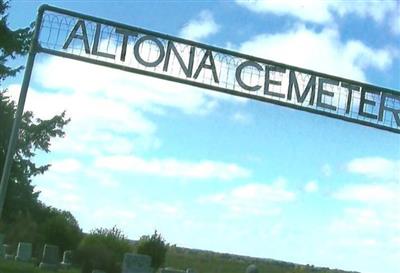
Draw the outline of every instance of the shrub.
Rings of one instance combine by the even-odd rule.
[[[114,226],[112,229],[101,228],[93,230],[88,235],[84,237],[79,245],[77,253],[77,257],[82,267],[82,273],[91,273],[93,269],[97,269],[105,271],[108,273],[117,273],[121,272],[121,264],[123,256],[126,252],[131,252],[132,250],[131,246],[121,230]]]
[[[17,215],[13,216],[14,222],[1,225],[1,232],[5,234],[5,243],[10,244],[15,253],[15,251],[19,242],[28,242],[33,244],[33,256],[39,259],[41,258],[44,244],[53,244],[59,246],[60,249],[59,254],[61,259],[64,250],[75,250],[77,247],[82,237],[82,232],[74,216],[70,212],[48,207],[43,205],[38,207],[34,215],[31,215],[30,212],[19,212]]]
[[[66,250],[75,250],[82,238],[82,232],[76,220],[72,214],[67,211],[63,211],[56,209],[52,208],[48,208],[48,216],[46,220],[41,224],[40,229],[41,238],[43,245],[44,243],[57,245],[60,249],[60,256]]]
[[[159,235],[156,230],[152,236],[145,235],[141,237],[137,248],[137,253],[140,254],[149,255],[152,259],[152,267],[156,270],[162,265],[164,264],[168,247],[168,245],[162,237],[160,233]]]
[[[18,213],[15,217],[15,221],[12,225],[10,224],[7,225],[2,223],[2,228],[1,232],[5,234],[5,243],[10,244],[15,248],[19,242],[36,242],[37,232],[38,228],[36,223],[29,213],[27,214]]]

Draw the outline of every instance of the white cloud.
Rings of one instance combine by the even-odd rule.
[[[248,184],[234,188],[228,191],[220,193],[202,197],[198,200],[202,203],[208,203],[221,205],[229,210],[232,214],[237,216],[254,215],[273,215],[281,213],[281,209],[277,204],[289,202],[295,200],[295,193],[291,192],[286,189],[286,183],[284,179],[279,179],[271,184],[260,184],[256,183]]]
[[[146,214],[157,214],[159,218],[160,217],[172,218],[176,219],[182,217],[183,213],[183,209],[180,205],[167,203],[163,202],[147,202],[142,204],[140,209],[143,209],[143,213]]]
[[[399,35],[400,33],[400,7],[398,6],[397,12],[395,12],[390,23],[391,28],[393,33]],[[400,5],[399,3],[398,5]]]
[[[394,261],[399,259],[394,259],[394,251],[398,249],[398,245],[396,239],[400,233],[400,184],[396,183],[387,183],[381,182],[381,184],[362,184],[345,186],[337,191],[333,196],[341,202],[340,206],[346,206],[343,210],[328,223],[327,237],[330,238],[329,245],[334,246],[339,252],[342,249],[358,249],[357,251],[362,252],[359,258],[372,257],[377,257],[382,253],[389,254],[384,256],[390,266],[387,268],[396,268]],[[375,269],[369,272],[378,272],[380,264],[376,264]],[[367,272],[369,271],[361,268],[359,270]],[[389,272],[394,272],[389,269]]]
[[[116,114],[121,114],[125,110],[125,106],[133,107],[137,111],[143,111],[161,114],[165,113],[165,108],[175,108],[187,114],[205,114],[213,110],[217,103],[214,98],[214,92],[207,92],[203,89],[188,86],[155,78],[152,78],[105,67],[97,66],[82,62],[54,57],[51,57],[38,64],[37,73],[36,77],[42,86],[49,89],[60,91],[58,95],[64,94],[64,97],[72,99],[81,106],[86,105],[82,110],[89,114],[91,110],[98,110],[94,112],[111,112],[117,110]],[[92,105],[89,100],[81,103],[78,101],[87,98],[91,99],[95,98],[100,101],[97,105]],[[118,103],[121,109],[108,108],[114,103]],[[217,94],[216,97],[221,100],[221,95]],[[230,96],[225,95],[224,98],[229,100]],[[55,106],[49,105],[51,108],[60,109]],[[46,93],[50,96],[54,93]]]
[[[363,229],[374,230],[381,228],[384,223],[381,220],[376,210],[369,208],[345,208],[344,211],[344,215],[340,218],[335,219],[331,222],[330,227],[331,232],[349,231],[356,231],[363,227]]]
[[[250,115],[246,113],[238,112],[237,112],[233,114],[232,119],[234,121],[241,124],[248,124],[250,123],[252,119]]]
[[[300,1],[286,0],[248,0],[250,1],[236,0],[237,3],[255,12],[262,13],[266,12],[282,16],[287,15],[295,17],[301,20],[315,23],[324,24],[332,22],[336,14],[342,17],[346,15],[355,15],[364,18],[371,18],[377,22],[382,22],[386,16],[391,16],[392,11],[396,9],[396,0],[376,1],[337,1],[329,0],[325,1],[321,0],[304,0]]]
[[[326,1],[331,12],[336,12],[342,17],[346,15],[354,15],[358,16],[362,18],[371,18],[377,22],[381,22],[387,17],[391,16],[391,13],[398,8],[397,0],[385,0],[383,1]]]
[[[241,103],[246,100],[239,100],[232,96],[162,80],[143,76],[72,60],[54,57],[48,57],[38,60],[33,74],[34,84],[40,88],[45,87],[45,92],[30,88],[25,109],[33,111],[36,117],[44,119],[50,118],[64,110],[72,121],[66,128],[66,138],[52,140],[52,151],[59,151],[64,153],[87,154],[97,156],[105,154],[129,154],[158,149],[163,142],[156,136],[157,126],[149,117],[148,113],[159,115],[166,115],[168,110],[177,110],[189,115],[207,115],[218,107],[219,101],[230,101],[236,103]],[[8,88],[11,96],[16,100],[20,90],[20,85],[12,85]]]
[[[393,238],[393,242],[398,245],[400,246],[400,236],[398,237]]]
[[[360,257],[370,257],[379,255],[379,253],[393,253],[393,250],[398,250],[398,244],[396,240],[400,231],[400,209],[398,201],[390,204],[378,205],[369,203],[359,207],[351,207],[345,208],[340,216],[334,217],[328,225],[327,236],[331,240],[330,244],[343,249],[358,249],[364,253]]]
[[[95,127],[106,128],[118,132],[126,132],[144,134],[152,134],[155,130],[155,125],[150,121],[143,117],[141,113],[132,109],[126,104],[118,103],[118,101],[94,95],[92,96],[78,91],[72,94],[60,93],[45,93],[39,92],[30,88],[26,106],[27,110],[32,110],[38,118],[50,118],[64,110],[67,110],[67,116],[73,120],[75,127],[91,129]],[[13,94],[19,93],[19,85],[11,85],[8,90]],[[62,89],[62,86],[57,87]]]
[[[216,34],[220,28],[218,24],[215,22],[211,12],[207,11],[208,10],[203,10],[198,17],[192,20],[186,25],[183,28],[180,33],[180,36],[187,39],[194,40],[201,40],[213,34]]]
[[[309,182],[304,186],[304,190],[309,193],[313,193],[318,191],[319,187],[317,182],[315,181],[311,181]]]
[[[303,20],[308,21],[319,23],[323,23],[331,20],[331,15],[328,9],[327,1],[300,1],[282,0],[278,1],[258,0],[253,0],[247,1],[237,0],[237,3],[255,12],[261,13],[266,12],[273,13],[279,15],[289,15],[294,16]]]
[[[63,210],[67,210],[75,213],[82,210],[82,200],[80,196],[74,191],[74,186],[67,189],[58,188],[53,186],[45,185],[36,185],[35,190],[40,191],[40,200],[44,202],[46,205],[50,205],[58,208]]]
[[[69,191],[73,191],[77,189],[77,185],[73,183],[63,182],[58,182],[58,187],[62,190]]]
[[[81,199],[78,195],[72,194],[67,194],[62,197],[62,199],[63,201],[71,203],[76,203],[80,201]]]
[[[66,134],[64,138],[58,139],[52,139],[50,148],[52,152],[61,152],[65,156],[93,155],[123,153],[129,153],[135,150],[151,149],[159,147],[160,142],[155,135],[156,129],[156,125],[139,111],[127,104],[121,103],[114,99],[103,98],[98,95],[82,94],[78,92],[69,93],[43,93],[30,88],[25,108],[34,112],[36,117],[47,119],[65,110],[71,121],[65,128]],[[19,89],[18,85],[13,85],[9,87],[10,94],[17,94]],[[56,164],[53,168],[61,170],[62,166]],[[72,164],[71,160],[67,163]],[[59,89],[63,90],[60,85]]]
[[[185,162],[178,159],[156,159],[146,160],[142,158],[128,155],[144,154],[150,150],[159,149],[163,142],[157,137],[157,127],[150,117],[156,115],[168,115],[168,111],[178,111],[187,115],[206,115],[215,110],[220,101],[241,103],[245,100],[222,94],[171,82],[142,76],[71,60],[53,57],[39,58],[34,70],[33,85],[37,88],[29,90],[25,109],[33,111],[36,117],[47,119],[65,110],[72,121],[65,127],[66,133],[65,138],[52,140],[52,155],[62,159],[53,162],[51,169],[43,176],[35,178],[36,189],[42,192],[39,198],[47,204],[79,214],[84,227],[103,224],[88,216],[94,222],[87,221],[82,215],[94,215],[87,210],[93,210],[93,204],[86,204],[86,200],[79,197],[87,195],[87,186],[76,184],[84,181],[100,191],[118,191],[120,184],[118,174],[106,168],[83,168],[84,162],[99,162],[114,158],[113,155],[130,158],[130,162],[140,163],[141,169],[136,169],[137,173],[168,177],[181,177],[185,179],[215,179],[228,180],[250,176],[250,171],[235,164],[206,160],[199,162]],[[141,207],[142,210],[160,210],[162,214],[170,217],[180,215],[181,209],[171,204],[158,203],[151,206]],[[126,225],[135,216],[124,213],[117,213],[106,222],[114,221]],[[11,85],[8,90],[15,100],[21,88],[17,85]],[[80,162],[74,158],[85,160]],[[114,162],[107,165],[115,166]],[[119,211],[125,210],[118,207]]]
[[[340,214],[332,219],[328,228],[335,245],[340,245],[347,248],[354,247],[361,248],[369,256],[386,251],[390,249],[397,249],[396,243],[396,239],[400,231],[400,197],[399,162],[379,157],[366,157],[352,160],[347,165],[347,170],[351,172],[361,174],[373,179],[375,183],[350,184],[344,185],[333,193],[332,197],[341,202],[341,205],[346,206]]]
[[[120,186],[120,182],[115,179],[114,179],[112,175],[106,171],[103,170],[103,169],[91,168],[85,172],[86,177],[87,175],[88,180],[90,180],[94,181],[104,187],[109,188],[116,188]]]
[[[389,183],[385,184],[358,184],[350,185],[346,186],[334,193],[334,196],[336,199],[348,201],[354,201],[366,203],[379,203],[383,204],[387,203],[392,204],[398,203],[400,200],[400,184],[394,183]]]
[[[374,68],[383,70],[390,66],[392,62],[391,51],[384,49],[371,48],[359,41],[353,40],[343,42],[340,38],[338,30],[331,28],[324,28],[322,31],[318,32],[303,25],[297,25],[296,27],[283,33],[273,34],[262,34],[254,37],[240,46],[239,50],[243,52],[275,61],[293,65],[346,78],[363,81],[366,81],[365,68]]]
[[[400,160],[390,160],[385,158],[379,157],[365,157],[363,158],[358,158],[351,161],[347,164],[347,170],[350,172],[359,174],[367,176],[373,178],[381,178],[392,179],[396,181],[400,182]]]
[[[81,167],[81,163],[78,160],[69,158],[70,159],[64,159],[59,161],[55,161],[51,163],[51,165],[50,169],[55,172],[63,173],[67,173],[76,172],[80,170],[82,166]]]
[[[211,161],[207,160],[198,162],[192,162],[180,161],[176,159],[154,159],[148,160],[134,156],[110,156],[108,157],[100,157],[96,159],[95,166],[99,168],[116,171],[129,171],[129,172],[168,177],[174,177],[196,179],[208,179],[215,178],[223,180],[230,180],[238,178],[244,178],[250,176],[250,171],[235,164]]]
[[[135,213],[129,210],[125,209],[105,207],[98,209],[95,211],[93,213],[94,218],[102,219],[109,218],[118,219],[118,221],[125,220],[131,220],[135,219],[136,215]]]
[[[91,228],[90,229],[107,226],[110,228],[113,226],[117,226],[119,228],[124,232],[132,228],[132,223],[137,220],[137,215],[134,210],[124,207],[112,204],[108,204],[108,206],[101,206],[93,209],[89,212],[86,211],[86,220],[90,220],[90,224]],[[107,221],[104,220],[107,219]]]

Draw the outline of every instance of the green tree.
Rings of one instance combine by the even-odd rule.
[[[47,217],[43,222],[39,224],[39,233],[42,237],[37,239],[43,245],[47,243],[53,244],[59,246],[61,253],[66,250],[73,250],[77,249],[79,243],[82,238],[82,232],[75,218],[70,212],[57,209],[51,207],[47,207]]]
[[[155,231],[153,235],[149,236],[150,235],[145,235],[141,237],[137,248],[137,252],[138,254],[142,254],[150,256],[152,259],[152,267],[156,270],[165,263],[166,253],[169,245],[167,244],[161,235]]]
[[[32,112],[28,111],[23,114],[21,126],[18,137],[16,150],[9,180],[9,184],[2,217],[2,221],[7,223],[14,221],[18,213],[31,213],[33,216],[40,208],[37,198],[40,192],[34,192],[34,187],[31,183],[32,177],[43,173],[48,170],[50,165],[38,165],[33,161],[37,151],[50,152],[50,140],[55,137],[60,137],[64,136],[63,127],[70,121],[65,116],[65,112],[48,120],[39,119],[34,117]],[[8,98],[4,94],[0,92],[0,124],[2,125],[0,131],[0,173],[2,173],[4,164],[5,156],[13,119],[16,108],[15,104]]]
[[[18,243],[19,242],[29,242],[33,243],[33,256],[37,257],[41,257],[44,244],[53,244],[59,246],[60,250],[60,258],[64,250],[76,250],[83,235],[77,221],[70,212],[61,210],[47,206],[39,201],[38,205],[39,209],[33,218],[30,213],[26,213],[20,212],[15,216],[15,220],[10,224],[3,224],[1,229],[6,235],[6,242],[11,245],[15,251]]]
[[[9,1],[0,0],[0,84],[7,77],[16,75],[16,73],[22,70],[24,66],[20,66],[16,68],[7,67],[6,62],[10,59],[14,59],[18,56],[24,55],[29,51],[30,38],[32,34],[32,28],[30,27],[13,30],[10,29],[7,23],[7,19],[8,15],[6,12],[9,7]]]
[[[50,152],[50,140],[55,137],[64,137],[63,127],[70,121],[65,116],[65,111],[48,120],[44,120],[35,118],[32,112],[28,111],[23,114],[21,126],[18,137],[16,150],[9,180],[9,184],[2,217],[2,222],[7,224],[14,222],[19,214],[29,214],[34,218],[37,213],[42,209],[41,204],[37,201],[39,193],[34,191],[34,187],[31,183],[31,178],[37,175],[42,174],[49,168],[49,165],[37,165],[33,160],[38,151]],[[3,80],[7,77],[15,76],[23,67],[12,68],[6,65],[8,60],[27,54],[32,33],[32,28],[28,27],[23,29],[11,30],[7,23],[8,14],[6,12],[9,6],[9,2],[0,0],[0,89],[2,86]],[[16,112],[16,104],[6,96],[6,88],[0,91],[0,174],[3,172],[4,162],[15,112]]]
[[[103,270],[109,273],[117,273],[121,272],[121,265],[124,254],[132,251],[132,247],[121,230],[114,226],[113,228],[109,229],[101,228],[93,230],[86,236],[81,241],[78,248],[78,259],[82,267],[82,273],[91,273],[93,269]]]
[[[35,156],[39,151],[50,152],[50,142],[52,138],[64,136],[63,128],[70,120],[65,117],[65,111],[47,120],[35,118],[32,112],[27,111],[23,114],[17,141],[16,150],[13,160],[4,207],[0,224],[0,231],[6,233],[6,241],[15,247],[19,241],[26,241],[34,244],[34,253],[39,256],[45,243],[57,244],[62,250],[74,249],[78,246],[82,233],[76,220],[70,212],[49,207],[38,200],[39,192],[35,191],[34,187],[31,183],[32,178],[47,171],[50,165],[39,165],[34,162]],[[15,76],[24,66],[14,68],[7,66],[8,60],[28,54],[32,31],[31,27],[11,31],[7,23],[7,10],[10,2],[0,0],[0,176],[3,172],[4,162],[17,105],[6,95],[7,90],[1,87],[5,78]]]

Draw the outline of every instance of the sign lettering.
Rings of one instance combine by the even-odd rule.
[[[75,59],[160,78],[272,103],[382,129],[400,133],[400,92],[287,65],[274,62],[162,34],[149,31],[47,6],[44,11],[38,42],[40,51],[63,57]]]

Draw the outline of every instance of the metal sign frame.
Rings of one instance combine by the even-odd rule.
[[[167,80],[238,96],[270,103],[367,126],[400,134],[400,109],[393,107],[400,105],[400,92],[393,90],[306,69],[260,58],[204,44],[103,19],[43,4],[39,9],[25,71],[15,119],[13,125],[0,184],[0,220],[2,212],[13,158],[22,115],[36,54],[43,53],[76,60]],[[178,59],[180,65],[185,71],[186,77],[179,77],[161,73],[108,61],[103,58],[91,58],[74,54],[70,52],[58,50],[41,45],[39,39],[44,15],[46,11],[76,18],[77,22],[64,44],[63,49],[67,48],[73,39],[77,38],[82,39],[86,53],[90,53],[88,42],[83,39],[81,34],[77,34],[77,29],[82,25],[80,21],[88,21],[97,24],[92,53],[107,58],[110,54],[98,51],[99,35],[99,26],[103,25],[129,32],[142,34],[161,48],[158,39],[168,42],[167,49],[171,55],[170,42],[180,44],[203,51],[204,55],[193,77],[195,80],[203,68],[211,70],[214,83],[199,82],[189,78],[188,74],[192,75],[193,68],[185,69],[182,58]],[[263,95],[255,94],[261,86],[247,83],[242,78],[242,71],[250,68],[261,73],[261,71],[269,75],[270,71],[280,73],[284,70],[290,72],[289,81],[290,95],[286,101],[278,98],[283,95],[269,91],[269,84],[279,86],[280,82],[269,78],[265,80],[266,88]],[[345,113],[349,113],[352,91],[360,91],[360,98],[358,114],[365,118],[342,115],[331,111],[334,107],[323,102],[321,97],[333,97],[333,92],[324,89],[324,84],[331,84],[346,88],[348,95]],[[236,66],[234,75],[238,88],[221,87],[218,82],[212,53],[219,54],[240,60],[240,64]],[[376,102],[368,98],[367,94],[381,96],[379,116],[364,111],[364,106],[375,106]],[[301,94],[296,78],[296,73],[302,73],[309,76],[307,86],[303,86],[303,94]],[[385,111],[391,112],[391,126],[381,122]],[[153,68],[155,64],[138,59],[138,50],[135,46],[135,56],[141,64],[148,65]],[[317,107],[309,107],[305,103],[315,102],[315,95]],[[297,97],[297,101],[305,104],[289,102],[289,98]],[[391,107],[385,105],[387,99],[393,100]],[[126,35],[122,31],[124,42],[126,55]],[[311,98],[307,102],[305,98],[311,91]],[[208,59],[211,64],[205,64]],[[376,123],[370,120],[376,118]],[[87,32],[83,27],[82,32]],[[318,88],[317,94],[315,89]]]

